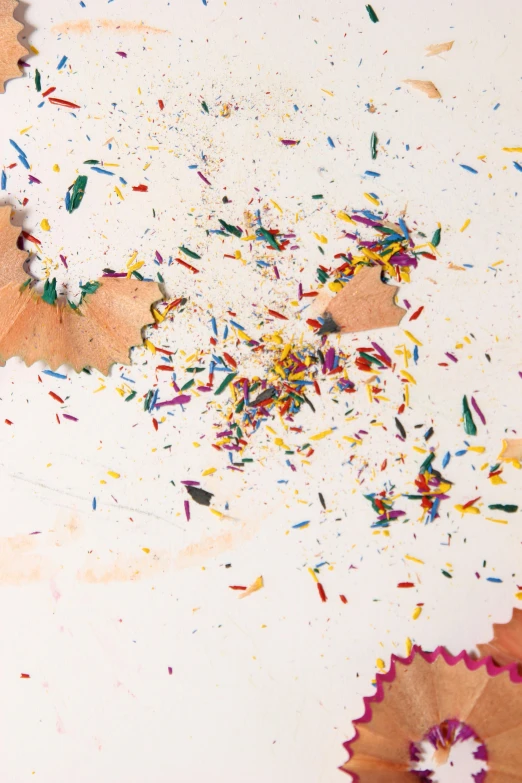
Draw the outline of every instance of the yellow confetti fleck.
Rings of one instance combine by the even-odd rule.
[[[337,218],[349,223],[354,224],[355,226],[355,221],[353,221],[351,217],[343,211],[339,211],[336,216]]]
[[[415,620],[420,616],[422,612],[422,608],[421,606],[417,606],[414,610],[412,614],[412,619]]]
[[[318,578],[314,571],[310,566],[308,569],[308,571],[316,582],[318,582]]]
[[[211,475],[216,472],[216,468],[212,467],[210,468],[209,468],[204,471],[203,470],[202,476],[206,476]]]
[[[381,673],[385,672],[386,669],[384,660],[380,658],[379,657],[376,661],[376,665],[379,670]]]
[[[400,370],[401,375],[407,380],[415,385],[416,385],[416,381],[412,375],[405,370]]]
[[[53,167],[53,171],[56,172],[60,172],[60,168],[58,164],[54,164]]]
[[[274,200],[270,199],[271,202],[274,207],[282,214],[283,214],[283,210],[282,209]]]
[[[43,219],[40,224],[41,228],[45,231],[49,231],[50,229],[50,225],[48,219]]]
[[[239,596],[240,600],[241,599],[248,596],[264,587],[264,581],[262,576],[259,576],[244,592],[243,590]]]
[[[509,152],[522,153],[522,147],[502,147],[503,151]]]
[[[151,553],[150,552],[150,548],[146,547],[142,547],[142,551],[147,554]]]
[[[114,471],[110,470],[106,472],[108,475],[116,479],[118,479],[120,478],[120,474]]]
[[[324,431],[323,431],[313,436],[310,436],[309,440],[314,440],[314,441],[323,439],[325,437],[333,433],[333,429],[329,429]]]
[[[406,555],[405,558],[406,559],[419,564],[424,564],[424,561],[419,559],[412,556]]]
[[[515,597],[519,600],[522,600],[522,591],[515,593]]]
[[[480,509],[472,505],[470,506],[465,507],[460,504],[458,504],[454,506],[455,509],[464,515],[465,514],[480,514]]]
[[[327,94],[332,97],[334,97],[334,93],[330,91],[323,88],[320,89]]]
[[[407,330],[404,330],[405,335],[416,345],[418,346],[422,346],[423,345],[412,333]]]
[[[406,657],[409,657],[411,653],[413,645],[411,640],[408,636],[405,641]]]
[[[465,230],[470,224],[470,219],[466,219],[466,220],[460,229],[460,231],[461,233],[465,231]]]
[[[368,193],[363,193],[364,197],[372,203],[377,206],[381,205],[380,204],[379,200]]]
[[[500,524],[508,525],[508,520],[491,518],[486,517],[486,520],[489,521]]]

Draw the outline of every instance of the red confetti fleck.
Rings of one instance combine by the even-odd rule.
[[[148,186],[141,184],[140,185],[131,187],[133,188],[131,189],[136,192],[147,192],[148,190]]]
[[[68,108],[72,108],[77,109],[81,108],[79,105],[63,99],[50,97],[52,98],[47,99],[53,104],[61,106]]]
[[[25,673],[21,673],[20,678],[24,679],[28,679],[30,678],[30,674]]]
[[[285,316],[269,308],[268,309],[268,313],[274,317],[278,318],[282,320],[287,320],[289,319]]]
[[[322,602],[326,602],[328,600],[326,594],[322,585],[320,582],[316,582],[317,586],[320,597],[322,601]]]
[[[174,260],[189,269],[194,273],[199,273],[199,270],[187,262],[179,258],[175,258]]]
[[[50,391],[48,392],[51,397],[57,401],[62,404],[64,403],[64,400],[52,391]]]
[[[8,419],[5,419],[5,423],[8,425],[12,425],[14,423]]]
[[[41,245],[41,241],[25,231],[22,231],[22,236],[26,239],[35,243],[39,245]]]
[[[55,91],[57,89],[54,87],[49,87],[43,94],[42,92],[42,97],[46,97]]]
[[[409,321],[411,321],[415,320],[419,317],[422,312],[424,308],[424,306],[421,306],[410,316]]]
[[[164,108],[164,104],[163,100],[159,99],[158,98],[158,103],[160,110],[163,110]]]
[[[411,588],[415,587],[415,584],[411,582],[401,582],[396,586],[399,588]]]
[[[342,594],[339,595],[340,599],[343,604],[347,604],[348,602],[347,598]]]
[[[242,591],[247,589],[247,587],[245,586],[231,585],[233,586],[229,586],[229,589],[236,590],[242,590]]]
[[[237,368],[237,364],[235,360],[226,352],[224,352],[223,355],[227,363],[235,369]]]

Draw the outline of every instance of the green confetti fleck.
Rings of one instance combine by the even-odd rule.
[[[196,253],[188,248],[184,246],[179,246],[179,250],[185,254],[189,257],[197,260],[201,259],[201,256]]]
[[[41,77],[40,73],[38,69],[36,69],[35,72],[35,84],[36,90],[37,92],[41,92]]]
[[[316,195],[312,195],[312,199],[316,200],[321,199],[323,199],[323,194],[314,194]]]
[[[371,141],[370,145],[371,149],[371,157],[374,161],[375,160],[377,156],[377,150],[376,146],[378,141],[377,136],[375,132],[372,132],[371,137]]]
[[[43,301],[51,305],[55,304],[57,298],[57,294],[56,289],[57,282],[56,278],[53,278],[52,281],[46,280],[44,285],[44,289],[42,297]]]
[[[366,9],[370,18],[373,23],[377,23],[379,20],[376,13],[375,12],[371,5],[365,5]]]
[[[441,238],[441,229],[440,227],[435,230],[435,231],[432,238],[431,243],[434,247],[436,247],[440,244]]]
[[[448,572],[442,569],[441,570],[442,574],[446,577],[451,579],[452,578],[453,578],[451,574]]]
[[[239,238],[242,236],[241,230],[236,227],[228,223],[221,219],[218,219],[223,229],[229,233]]]
[[[219,395],[225,390],[235,377],[236,377],[237,373],[229,373],[222,382],[219,386],[214,393],[214,395]]]
[[[82,162],[86,165],[96,165],[101,163],[99,160],[89,159]]]
[[[272,248],[280,251],[281,249],[275,238],[273,234],[272,234],[263,227],[260,227],[257,231],[257,236],[262,237]]]
[[[462,403],[463,408],[464,428],[466,434],[473,436],[477,434],[477,429],[472,416],[466,396],[464,396]]]
[[[202,107],[207,114],[209,114],[209,111],[208,106],[205,101],[202,101],[201,106],[202,104]]]
[[[125,398],[125,402],[131,401],[137,394],[138,393],[134,390]]]
[[[83,199],[88,179],[86,175],[79,175],[71,188],[69,208],[68,210],[70,214],[79,207]]]

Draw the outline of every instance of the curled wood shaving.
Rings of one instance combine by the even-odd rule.
[[[415,80],[411,79],[408,79],[403,81],[413,88],[423,92],[425,94],[432,99],[438,99],[442,97],[439,91],[432,81]]]
[[[383,283],[381,279],[382,267],[363,267],[329,303],[324,314],[326,320],[321,333],[340,331],[340,332],[356,332],[398,325],[406,311],[395,303],[395,297],[398,287]]]
[[[522,665],[522,610],[514,608],[511,620],[507,623],[493,625],[494,636],[492,640],[486,644],[481,644],[477,645],[481,655],[486,656],[490,655],[498,666],[505,666],[514,663],[520,666]]]
[[[17,231],[9,222],[10,207],[0,208],[0,361],[4,361],[18,355],[28,366],[39,360],[46,362],[52,370],[62,365],[70,365],[78,372],[90,365],[106,375],[113,363],[128,363],[130,348],[142,343],[141,327],[152,322],[151,305],[161,297],[159,286],[153,282],[141,282],[134,279],[104,278],[98,280],[99,287],[92,295],[87,295],[80,308],[74,310],[61,299],[51,306],[29,288],[20,286],[28,276],[23,274],[22,264],[26,254],[14,248]]]
[[[13,12],[18,4],[18,0],[0,0],[0,93],[5,93],[5,83],[9,80],[21,76],[21,71],[17,64],[19,59],[28,53],[26,48],[19,42],[17,37],[19,33],[23,28],[22,24],[14,19]]]
[[[426,56],[433,56],[452,49],[454,41],[444,42],[446,43],[433,44],[426,47]]]
[[[351,757],[341,768],[361,783],[406,783],[413,780],[411,750],[416,749],[438,727],[442,732],[450,720],[458,721],[472,728],[477,738],[487,745],[488,770],[486,779],[500,783],[519,780],[522,766],[522,684],[515,665],[499,671],[490,658],[474,661],[464,652],[453,658],[440,647],[430,655],[415,647],[407,660],[393,656],[389,673],[376,675],[377,689],[374,695],[364,699],[366,710],[362,718],[355,721],[356,738],[344,744]],[[436,761],[447,762],[447,754],[443,752],[445,743],[436,743]]]
[[[502,449],[499,459],[506,461],[522,462],[522,439],[504,439]]]

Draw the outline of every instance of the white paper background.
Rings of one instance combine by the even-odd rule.
[[[503,438],[520,428],[519,205],[522,176],[502,146],[521,146],[520,14],[516,3],[407,1],[374,5],[381,22],[372,25],[362,2],[177,2],[125,0],[73,2],[40,0],[22,8],[35,49],[26,78],[12,81],[0,101],[0,163],[16,162],[9,137],[22,146],[41,185],[28,185],[25,168],[10,169],[0,203],[17,208],[14,222],[43,240],[42,259],[49,258],[74,294],[78,281],[97,277],[106,265],[121,271],[135,249],[153,275],[155,250],[167,258],[183,243],[203,255],[204,275],[191,277],[180,266],[161,268],[169,298],[186,295],[191,303],[154,342],[169,348],[208,346],[210,312],[223,328],[228,307],[252,333],[258,327],[252,303],[289,309],[298,281],[311,288],[318,259],[313,231],[329,236],[328,254],[347,248],[333,216],[337,210],[370,207],[362,193],[375,190],[392,216],[403,210],[429,237],[439,221],[443,230],[440,261],[424,261],[400,294],[425,312],[411,329],[423,346],[404,426],[433,423],[438,457],[463,448],[461,396],[476,394],[488,420],[474,441],[487,451],[453,458],[444,475],[455,485],[435,524],[417,524],[418,506],[408,505],[411,523],[391,525],[389,539],[370,530],[374,515],[362,492],[382,490],[382,479],[370,469],[361,488],[343,435],[352,436],[359,423],[345,424],[341,407],[322,397],[316,416],[304,411],[296,422],[309,435],[335,425],[334,435],[316,443],[316,454],[293,474],[270,437],[260,436],[256,463],[241,475],[226,470],[226,459],[211,448],[211,420],[201,404],[179,411],[156,431],[141,404],[122,402],[117,368],[101,393],[98,373],[54,379],[13,359],[0,372],[0,422],[0,454],[3,507],[0,549],[0,688],[2,692],[0,774],[3,781],[142,783],[334,782],[342,780],[343,744],[371,689],[376,659],[404,653],[406,637],[428,649],[445,644],[453,654],[490,638],[492,621],[508,621],[520,582],[520,515],[511,515],[507,526],[488,522],[487,503],[520,503],[521,473],[507,465],[504,486],[493,487],[480,467],[497,459]],[[279,225],[290,231],[298,210],[303,212],[293,290],[260,274],[258,267],[221,258],[238,246],[205,236],[219,216],[241,225],[249,200],[256,195],[283,207]],[[390,458],[385,477],[409,492],[421,459],[407,442],[405,465],[395,464],[394,406],[373,412],[363,391],[354,396],[358,414],[392,423],[389,431],[375,430],[357,453],[357,468]],[[91,173],[84,202],[72,216],[64,211],[64,194],[88,158],[117,161],[129,186],[121,203],[108,177]],[[218,471],[203,481],[222,510],[228,501],[230,519],[220,520],[192,502],[190,523],[184,521],[182,479],[197,479],[211,465]],[[153,382],[156,359],[140,348],[128,375],[144,393]],[[145,35],[97,29],[95,19],[142,21],[169,33]],[[231,531],[227,552],[189,559],[185,547]],[[76,115],[41,102],[32,79],[37,66],[45,89],[82,106]],[[404,78],[432,79],[443,95],[442,103],[406,89]],[[262,573],[266,588],[242,602],[229,585],[250,583]],[[56,35],[53,25],[90,19],[91,34]],[[481,496],[483,514],[461,518],[453,506]],[[307,569],[325,560],[320,577],[330,600],[323,605]],[[424,58],[425,45],[455,39],[454,49],[441,57]],[[389,353],[405,339],[400,329],[380,332],[378,340]],[[200,162],[204,152],[208,189],[188,166]],[[379,136],[380,154],[371,162],[368,143],[373,130]],[[460,363],[441,368],[447,350],[458,353]],[[224,101],[237,108],[227,120],[218,114]],[[344,347],[364,344],[365,335],[343,338]],[[61,410],[79,418],[78,423],[55,421]],[[278,138],[301,139],[299,147],[286,149]],[[361,178],[367,168],[382,173],[378,181]],[[419,583],[414,590],[397,590],[398,581]],[[67,401],[63,409],[47,394],[50,389]],[[290,526],[309,517],[310,527],[297,531]],[[425,603],[420,619],[411,620],[416,603]],[[474,265],[462,272],[449,269],[448,263]],[[55,70],[63,54],[72,70]],[[68,257],[69,277],[59,262],[60,252]],[[325,495],[328,512],[322,513],[317,492]],[[324,204],[310,201],[312,193],[324,193]],[[148,194],[129,191],[147,181]],[[426,561],[423,566],[404,559],[406,554]],[[440,575],[451,564],[453,580]],[[467,334],[471,344],[455,350]]]

